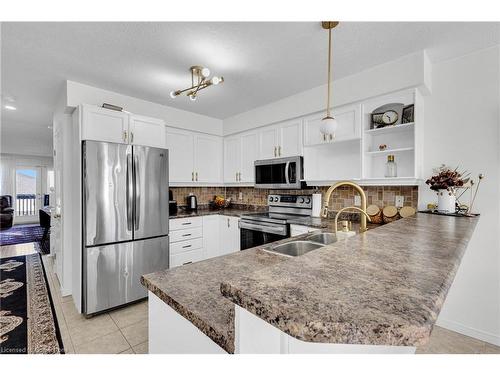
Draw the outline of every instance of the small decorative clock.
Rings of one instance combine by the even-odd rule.
[[[401,103],[390,103],[377,108],[372,112],[371,117],[372,122],[371,127],[373,129],[394,125],[401,124],[402,111],[404,105]]]

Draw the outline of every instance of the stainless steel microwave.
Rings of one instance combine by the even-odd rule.
[[[293,157],[278,158],[263,160],[259,160],[255,161],[255,188],[278,189],[300,189],[306,186],[303,180],[303,158],[300,156],[295,156]]]

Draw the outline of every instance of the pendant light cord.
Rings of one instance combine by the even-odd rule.
[[[332,29],[331,28],[327,31],[329,31],[329,35],[328,54],[328,80],[327,109],[327,117],[330,117],[330,97],[331,87],[330,89],[331,81],[331,33]]]

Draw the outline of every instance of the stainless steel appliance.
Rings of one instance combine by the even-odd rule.
[[[168,187],[168,150],[157,148],[91,141],[84,141],[82,146],[83,216],[82,220],[83,248],[83,280],[82,284],[83,312],[87,315],[96,313],[146,297],[147,293],[140,283],[141,275],[168,268],[169,264],[168,216],[168,196],[164,193]]]
[[[303,180],[303,159],[300,155],[293,157],[289,157],[254,161],[255,171],[255,188],[278,189],[300,189],[306,186]]]
[[[190,193],[186,198],[186,206],[187,204],[186,210],[189,211],[197,211],[198,206],[197,201],[197,197],[192,193]]]
[[[312,195],[268,195],[268,212],[241,215],[240,226],[241,241],[240,246],[242,250],[280,240],[290,236],[290,231],[289,227],[290,221],[299,221],[311,215],[312,211]]]

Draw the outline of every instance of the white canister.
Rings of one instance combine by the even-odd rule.
[[[442,190],[438,190],[438,211],[442,212],[446,212],[453,213],[456,211],[455,205],[456,201],[456,197],[454,193],[445,189],[440,189]]]
[[[320,217],[322,205],[322,194],[320,193],[314,193],[316,194],[312,194],[312,212],[311,216],[316,217]]]

